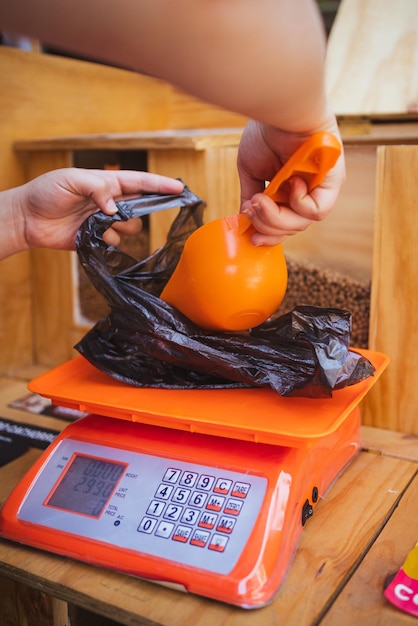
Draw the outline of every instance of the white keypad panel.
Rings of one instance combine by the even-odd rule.
[[[266,493],[267,479],[262,476],[156,456],[67,439],[61,442],[47,463],[38,481],[34,483],[19,512],[20,519],[62,530],[81,537],[101,542],[174,561],[221,574],[228,574],[237,562],[252,532]],[[115,476],[114,484],[105,482]]]
[[[230,539],[233,535],[240,515],[243,515],[244,505],[251,488],[251,480],[238,480],[210,474],[187,471],[177,467],[169,467],[165,472],[145,515],[140,522],[138,531],[148,534],[154,534],[160,537],[170,537],[174,541],[222,553],[226,551]]]

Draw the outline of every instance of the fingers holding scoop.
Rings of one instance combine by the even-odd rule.
[[[336,188],[317,187],[309,193],[306,182],[301,178],[295,177],[289,180],[289,198],[287,204],[277,203],[264,193],[255,194],[252,199],[243,205],[241,212],[245,213],[251,221],[256,232],[252,237],[253,245],[275,245],[281,242],[287,237],[300,233],[309,227],[312,223],[325,219],[334,206],[338,193]]]
[[[312,223],[324,219],[333,208],[343,181],[345,169],[340,144],[334,136],[328,133],[317,133],[309,138],[292,156],[278,172],[264,192],[256,194],[241,206],[241,211],[247,215],[256,231],[252,237],[253,245],[277,245],[287,236],[296,234],[304,230]]]

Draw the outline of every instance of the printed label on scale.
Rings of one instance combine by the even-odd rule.
[[[155,456],[66,439],[61,442],[47,462],[42,473],[29,491],[19,512],[19,519],[60,530],[85,538],[174,561],[225,575],[232,570],[247,542],[258,516],[267,488],[267,478]]]

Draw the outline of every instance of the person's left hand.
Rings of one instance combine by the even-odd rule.
[[[92,170],[73,168],[66,168],[49,172],[27,183],[19,188],[18,203],[25,223],[24,232],[28,247],[33,248],[43,247],[70,250],[74,249],[77,232],[84,220],[91,214],[99,209],[108,214],[114,214],[117,210],[115,199],[127,195],[149,192],[165,194],[180,194],[184,187],[182,182],[168,177],[139,171],[117,170]],[[140,231],[142,224],[140,219],[116,223],[106,232],[104,237],[109,245],[119,245],[120,233],[131,234]]]

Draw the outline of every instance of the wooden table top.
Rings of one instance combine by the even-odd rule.
[[[6,541],[0,541],[0,576],[30,586],[54,597],[127,625],[144,624],[171,626],[211,626],[215,623],[221,626],[269,626],[273,624],[337,626],[360,624],[385,626],[416,625],[415,619],[391,606],[383,596],[384,584],[402,565],[406,556],[418,540],[418,438],[380,429],[362,427],[363,449],[341,475],[315,509],[314,515],[306,525],[290,570],[274,601],[264,608],[248,611],[170,589],[129,576],[42,552]],[[8,404],[27,393],[25,380],[2,378],[0,382],[0,417],[61,430],[67,423],[61,420],[12,408]],[[41,452],[32,448],[21,457],[0,468],[0,504],[4,500]]]

